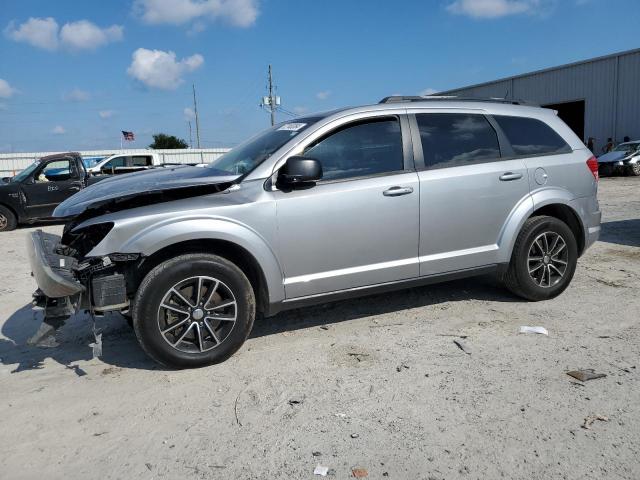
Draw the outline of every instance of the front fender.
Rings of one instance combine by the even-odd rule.
[[[276,256],[268,242],[259,232],[244,224],[222,217],[199,216],[176,219],[171,219],[152,224],[143,229],[123,242],[110,241],[111,231],[87,256],[103,256],[114,252],[123,253],[139,253],[149,256],[168,246],[192,240],[221,240],[233,243],[243,248],[252,254],[262,269],[266,280],[269,294],[269,301],[273,303],[284,299],[284,293],[283,274]]]

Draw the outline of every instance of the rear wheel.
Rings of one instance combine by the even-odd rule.
[[[0,205],[0,231],[10,231],[15,229],[17,225],[17,221],[16,217],[12,211],[5,207]]]
[[[516,240],[512,256],[504,281],[508,289],[517,295],[532,301],[538,301],[552,298],[563,292],[569,284],[575,272],[577,261],[577,244],[572,231],[565,223],[556,218],[547,216],[532,217],[526,222]]]
[[[255,298],[250,282],[238,267],[224,258],[207,254],[186,254],[166,261],[156,267],[145,277],[137,292],[133,310],[134,329],[141,346],[150,357],[164,365],[177,368],[189,368],[205,366],[224,361],[239,349],[251,331],[255,316]]]

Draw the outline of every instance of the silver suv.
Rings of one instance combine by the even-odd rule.
[[[491,272],[497,273],[511,292],[534,302],[556,297],[571,283],[578,257],[599,237],[601,215],[597,199],[598,166],[596,159],[554,111],[510,102],[391,96],[374,105],[343,109],[287,121],[256,135],[205,168],[181,167],[143,172],[103,181],[74,195],[57,208],[54,215],[70,219],[61,238],[38,231],[29,240],[32,270],[39,286],[35,301],[46,308],[45,322],[83,308],[97,314],[117,310],[130,318],[142,348],[156,361],[171,367],[196,367],[223,361],[239,349],[252,329],[256,315],[270,316],[285,309]]]

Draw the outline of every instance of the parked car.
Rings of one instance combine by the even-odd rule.
[[[77,192],[100,180],[87,174],[80,153],[70,152],[43,157],[29,166],[13,177],[4,177],[0,183],[0,231],[6,231],[13,230],[19,223],[32,223],[36,221],[49,220],[56,206]]]
[[[96,162],[93,166],[87,169],[92,175],[105,174],[115,174],[130,173],[148,169],[161,164],[161,157],[156,153],[150,152],[142,154],[115,154],[104,158],[100,161]]]
[[[567,288],[574,274],[578,258],[599,236],[601,214],[596,196],[598,176],[596,159],[554,111],[498,101],[465,101],[443,98],[389,97],[378,104],[307,116],[276,125],[228,152],[206,168],[181,167],[143,172],[106,180],[73,196],[55,210],[56,217],[71,218],[61,238],[36,231],[30,241],[29,250],[40,303],[56,302],[97,312],[118,311],[131,317],[135,333],[143,349],[156,361],[172,367],[197,367],[223,361],[239,349],[251,331],[257,313],[270,317],[283,309],[494,272],[514,294],[533,302],[555,297]]]
[[[622,173],[635,176],[640,176],[640,140],[638,140],[619,144],[614,150],[603,155],[598,158],[599,171],[602,176],[612,175],[614,173]]]

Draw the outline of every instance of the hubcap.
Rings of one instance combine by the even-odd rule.
[[[3,229],[7,227],[8,222],[7,218],[3,215],[0,214],[0,229]]]
[[[566,243],[562,236],[555,232],[550,231],[538,235],[531,245],[529,250],[527,262],[529,274],[535,283],[540,287],[547,288],[554,286],[564,277],[568,264],[568,251]]]
[[[177,350],[187,353],[201,353],[214,349],[226,339],[233,329],[237,318],[237,303],[232,291],[226,284],[217,279],[206,276],[195,276],[179,282],[166,292],[158,309],[157,319],[159,329],[165,341]]]

